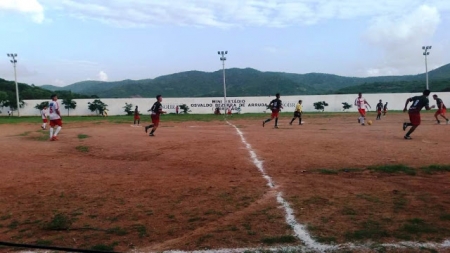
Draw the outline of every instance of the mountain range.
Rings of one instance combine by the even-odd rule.
[[[360,78],[356,77],[347,77],[329,74],[318,73],[298,74],[279,72],[264,72],[249,68],[241,69],[226,69],[227,96],[233,97],[238,96],[263,96],[272,95],[278,92],[284,95],[317,94],[337,94],[362,92],[369,93],[398,92],[415,92],[423,90],[425,86],[425,74],[394,76],[384,76]],[[159,93],[167,97],[196,97],[223,96],[223,75],[221,70],[213,72],[189,71],[161,76],[153,79],[127,80],[111,82],[93,81],[78,82],[64,87],[59,87],[48,85],[41,86],[42,88],[54,91],[69,90],[74,93],[86,95],[95,95],[101,98],[142,97],[152,97]],[[450,91],[450,63],[429,72],[430,85],[433,91]]]

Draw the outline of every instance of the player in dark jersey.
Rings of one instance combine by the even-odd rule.
[[[376,120],[381,120],[381,115],[383,107],[383,105],[382,100],[379,100],[379,102],[376,106],[377,111],[377,115]]]
[[[157,101],[154,103],[152,107],[149,111],[151,111],[151,114],[152,124],[149,124],[151,125],[145,127],[145,131],[147,134],[148,130],[148,129],[152,128],[151,132],[150,132],[149,136],[155,136],[154,133],[158,127],[159,126],[160,118],[160,114],[162,114],[166,113],[166,112],[162,110],[162,106],[161,104],[162,100],[162,96],[161,95],[157,95],[156,97]]]
[[[136,125],[136,121],[138,126],[139,126],[140,122],[140,117],[138,109],[138,106],[135,107],[134,116],[134,125]]]
[[[425,107],[427,111],[435,107],[434,105],[430,107],[429,105],[429,101],[428,97],[430,93],[430,90],[425,90],[422,96],[417,96],[410,98],[409,97],[406,101],[405,106],[403,111],[406,112],[407,110],[407,105],[411,102],[413,103],[410,107],[408,112],[410,120],[410,123],[403,123],[403,130],[405,131],[408,126],[411,126],[411,128],[404,137],[406,139],[411,139],[410,135],[411,135],[420,124],[421,122],[420,112],[423,107]]]
[[[268,107],[270,108],[272,112],[271,117],[270,119],[265,119],[267,120],[263,121],[263,126],[264,128],[265,124],[275,118],[275,128],[278,128],[278,124],[277,126],[278,121],[279,111],[283,108],[282,103],[282,102],[280,99],[280,95],[278,92],[276,95],[276,99],[272,100],[269,105]]]
[[[389,102],[386,102],[383,108],[383,116],[385,116],[387,112],[388,108],[387,109],[388,103]]]
[[[433,95],[433,99],[436,100],[437,106],[437,110],[434,116],[435,116],[436,120],[437,120],[437,124],[440,124],[440,120],[438,118],[439,115],[445,119],[447,124],[449,124],[449,120],[445,115],[446,111],[446,107],[442,100],[443,99],[438,98],[437,94]]]

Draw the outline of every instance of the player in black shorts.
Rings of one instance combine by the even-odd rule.
[[[377,115],[376,120],[381,120],[381,117],[383,106],[382,100],[379,100],[379,102],[376,106],[377,111]]]

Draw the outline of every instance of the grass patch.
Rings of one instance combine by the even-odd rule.
[[[281,235],[283,236],[269,237],[264,238],[260,241],[266,244],[273,245],[271,244],[286,243],[293,243],[297,241],[297,240],[294,236],[290,235]]]
[[[380,202],[379,198],[377,198],[377,197],[366,194],[360,194],[356,195],[356,197],[367,200],[367,201],[371,202],[376,203]]]
[[[393,204],[394,212],[399,212],[397,211],[405,209],[406,206],[408,202],[409,201],[405,198],[405,194],[401,194],[393,199]]]
[[[194,222],[199,221],[202,219],[199,217],[194,217],[189,219],[188,218],[188,222]]]
[[[346,232],[345,235],[346,240],[351,241],[359,241],[367,239],[376,240],[378,240],[382,238],[389,237],[389,233],[377,222],[375,221],[369,220],[363,223],[362,224],[362,228],[358,230],[350,232]]]
[[[303,201],[303,204],[308,205],[325,205],[329,204],[329,200],[328,199],[317,196],[313,196]]]
[[[104,251],[113,251],[114,249],[114,245],[109,245],[101,244],[97,244],[99,245],[95,245],[91,247],[91,250]]]
[[[77,138],[78,136],[78,139],[85,139],[89,137],[90,137],[90,136],[83,134],[78,134]]]
[[[72,224],[72,222],[69,217],[63,214],[59,213],[53,217],[51,221],[47,223],[44,227],[47,230],[68,230]]]
[[[338,240],[334,237],[324,237],[318,236],[314,238],[316,239],[316,241],[320,243],[324,243],[329,244],[338,242],[336,241]]]
[[[432,174],[446,172],[450,172],[450,165],[428,165],[430,166],[425,166],[420,168],[421,171],[426,174]]]
[[[386,165],[372,166],[368,167],[368,169],[376,172],[393,174],[394,173],[404,173],[408,175],[416,175],[416,171],[415,169],[405,165],[399,164],[397,165]]]
[[[133,228],[137,231],[140,238],[147,237],[148,235],[147,230],[145,226],[140,224],[135,224],[137,225],[133,225]]]
[[[24,132],[18,135],[19,136],[28,136],[31,132],[32,131],[27,131],[25,132]]]
[[[344,172],[350,173],[353,172],[360,172],[364,171],[364,169],[356,168],[341,168],[343,169],[339,169],[339,171]]]
[[[115,228],[108,229],[106,232],[109,234],[113,234],[121,236],[127,235],[128,233],[129,232],[124,229],[120,227],[113,227]]]
[[[407,221],[407,223],[403,225],[400,229],[400,231],[409,234],[419,235],[423,234],[436,233],[440,230],[436,228],[436,226],[428,224],[423,220],[418,218],[414,218]]]
[[[85,153],[89,152],[89,147],[85,146],[77,146],[76,149],[77,150],[81,152]]]
[[[8,215],[4,215],[0,217],[0,221],[6,220],[11,218],[13,216],[10,214],[6,214]]]
[[[8,226],[9,229],[16,229],[18,227],[19,223],[17,220],[13,220]]]
[[[450,213],[445,213],[447,214],[443,214],[440,216],[440,220],[446,221],[450,221]]]
[[[52,244],[52,241],[48,240],[38,240],[34,243],[37,245],[44,246],[48,246]]]
[[[355,215],[357,214],[355,210],[349,207],[344,207],[341,213],[344,215]]]
[[[332,175],[338,174],[338,171],[334,170],[326,169],[320,169],[317,171],[321,174]]]

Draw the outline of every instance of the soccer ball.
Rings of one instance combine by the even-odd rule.
[[[372,125],[372,121],[370,120],[366,123],[368,123],[368,125]]]

